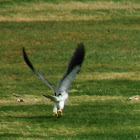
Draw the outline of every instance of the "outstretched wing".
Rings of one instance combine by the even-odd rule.
[[[39,78],[40,79],[43,81],[55,92],[55,89],[52,84],[41,75],[33,66],[29,60],[27,56],[24,48],[23,49],[23,56],[26,63],[31,69]]]
[[[73,80],[79,72],[83,61],[84,59],[85,51],[84,46],[81,42],[81,44],[78,44],[78,46],[75,51],[70,61],[65,74],[58,84],[56,91],[56,95],[57,95],[63,91],[67,91],[69,88]]]

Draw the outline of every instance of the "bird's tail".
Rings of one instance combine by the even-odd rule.
[[[42,95],[47,98],[48,98],[55,103],[58,102],[59,102],[59,101],[58,97],[49,95]]]

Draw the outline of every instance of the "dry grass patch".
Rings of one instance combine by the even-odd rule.
[[[87,80],[140,80],[140,72],[122,72],[120,73],[116,72],[104,73],[100,73],[96,72],[92,74],[80,75],[82,76],[78,78],[81,78],[86,81]]]
[[[125,98],[121,96],[94,96],[82,95],[80,96],[71,96],[69,100],[71,101],[68,101],[68,105],[73,106],[74,105],[78,105],[79,106],[82,100],[83,102],[84,103],[89,103],[87,102],[92,103],[93,103],[97,101],[101,101],[114,100],[122,100],[120,101],[125,100]]]
[[[80,2],[72,2],[66,3],[62,2],[58,4],[48,3],[42,2],[38,2],[40,3],[22,3],[22,5],[17,5],[19,4],[5,6],[5,7],[0,9],[0,13],[1,13],[0,17],[0,21],[50,21],[54,20],[52,21],[75,20],[98,20],[109,19],[111,15],[117,12],[117,13],[121,12],[118,10],[126,10],[126,13],[133,13],[136,11],[134,10],[140,9],[140,5],[139,3],[127,2],[88,2],[84,3]],[[107,10],[111,11],[108,14],[104,11]],[[88,12],[86,11],[95,11],[93,12]]]
[[[37,105],[41,104],[52,105],[53,103],[49,100],[41,95],[35,96],[37,95],[22,95],[24,96],[20,95],[19,97],[14,97],[13,95],[9,95],[9,97],[2,100],[0,100],[0,106],[7,106],[12,105],[16,106],[21,105]],[[23,102],[19,102],[16,100],[20,99],[21,97],[23,100]],[[47,94],[52,94],[50,92]]]

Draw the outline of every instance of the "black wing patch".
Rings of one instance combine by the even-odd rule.
[[[78,44],[78,46],[75,51],[68,65],[67,72],[66,70],[66,75],[70,73],[73,69],[75,66],[79,65],[81,67],[84,57],[85,53],[85,51],[83,43],[79,43],[81,44]]]

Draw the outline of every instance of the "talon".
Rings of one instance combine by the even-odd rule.
[[[58,111],[61,117],[63,114],[61,109],[59,110]]]
[[[57,118],[58,118],[58,114],[56,113],[54,113],[53,116]]]

